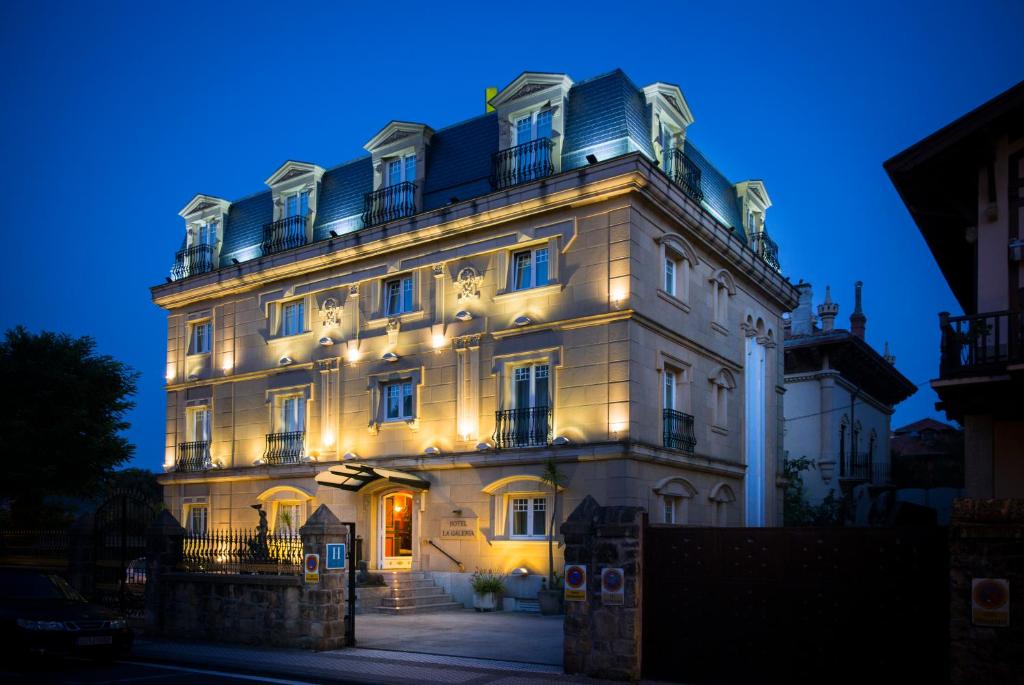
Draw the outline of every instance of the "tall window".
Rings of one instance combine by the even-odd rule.
[[[388,317],[413,311],[413,280],[411,276],[405,276],[400,278],[387,281],[384,285],[384,312]]]
[[[724,429],[728,427],[728,397],[730,390],[736,387],[733,378],[727,371],[723,369],[712,379],[713,423],[714,426]]]
[[[664,398],[663,409],[676,410],[676,396],[677,376],[675,372],[666,369],[664,372],[664,383],[663,392]]]
[[[193,355],[200,354],[206,354],[210,352],[211,344],[211,325],[210,321],[205,321],[194,323],[191,328],[191,333],[188,353]]]
[[[552,135],[552,110],[546,109],[525,115],[517,119],[515,123],[516,137],[516,146],[532,141],[546,138],[550,139]]]
[[[673,166],[675,161],[675,157],[671,152],[676,148],[677,134],[668,126],[662,123],[660,133],[660,143],[662,147],[663,163],[662,168],[668,175],[674,171]]]
[[[283,397],[280,401],[280,424],[278,432],[283,432],[288,433],[304,431],[305,408],[305,398],[300,396]]]
[[[676,296],[676,275],[677,267],[676,260],[670,256],[666,256],[665,262],[664,283],[664,290],[671,295]]]
[[[546,497],[513,497],[510,501],[511,513],[510,511],[511,525],[510,537],[517,538],[543,538],[546,534]]]
[[[206,535],[207,531],[208,515],[208,506],[203,504],[188,505],[186,520],[186,527],[189,534],[201,536]]]
[[[385,405],[384,418],[389,421],[409,420],[413,418],[413,386],[412,381],[401,381],[384,384],[383,395]]]
[[[211,415],[209,407],[203,406],[189,409],[187,416],[186,437],[189,442],[209,442],[211,433],[210,426],[210,421]]]
[[[299,216],[304,217],[308,215],[309,203],[309,191],[303,191],[286,196],[285,201],[285,217],[287,218]]]
[[[546,363],[520,367],[514,369],[513,388],[513,400],[515,409],[521,409],[550,406],[549,367]]]
[[[672,496],[663,496],[663,513],[664,523],[669,524],[677,524],[679,518],[678,514],[679,502],[680,498]]]
[[[304,300],[297,300],[284,304],[282,308],[281,336],[295,335],[305,331],[305,323]]]
[[[545,247],[513,253],[513,286],[514,290],[520,290],[547,285],[548,281],[548,251]]]
[[[300,502],[278,502],[276,505],[276,519],[274,533],[292,535],[296,534],[303,523],[302,516],[303,504]]]
[[[217,222],[204,222],[196,226],[193,242],[194,245],[214,245],[216,241],[217,231]]]
[[[416,154],[411,154],[403,157],[398,157],[388,161],[385,180],[385,185],[390,186],[394,186],[404,182],[414,182],[416,177]]]
[[[712,296],[712,307],[714,322],[723,327],[727,327],[728,323],[728,316],[729,298],[735,291],[731,278],[724,272],[718,272],[720,273],[711,280]]]

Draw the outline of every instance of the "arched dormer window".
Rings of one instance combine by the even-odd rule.
[[[663,479],[654,486],[653,491],[656,497],[656,505],[652,514],[655,519],[667,524],[684,525],[690,523],[690,502],[697,494],[696,488],[686,479],[674,475]]]
[[[731,372],[724,368],[709,379],[712,386],[712,427],[724,431],[728,430],[728,400],[730,392],[736,387],[736,382]]]
[[[675,234],[666,234],[659,239],[662,270],[660,291],[687,306],[690,300],[690,283],[691,273],[698,263],[696,253],[690,245],[682,237]],[[688,306],[684,307],[688,312]]]
[[[729,308],[729,299],[735,295],[736,289],[734,280],[726,270],[719,270],[709,280],[711,292],[712,327],[724,334],[728,334]]]
[[[710,513],[710,522],[712,526],[719,527],[724,527],[730,525],[731,511],[736,500],[735,494],[731,487],[725,483],[719,483],[713,487],[709,493]]]

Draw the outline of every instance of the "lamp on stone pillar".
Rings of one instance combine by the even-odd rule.
[[[862,292],[863,282],[858,280],[855,284],[855,308],[853,312],[850,316],[851,333],[859,338],[864,339],[865,335],[866,319],[867,319],[862,310]]]
[[[828,332],[834,330],[834,322],[839,310],[839,305],[831,300],[830,290],[830,286],[826,286],[825,300],[823,304],[817,306],[818,315],[821,320],[823,332]]]

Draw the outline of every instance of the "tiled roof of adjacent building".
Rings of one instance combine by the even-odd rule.
[[[651,115],[642,91],[619,69],[572,85],[568,96],[561,170],[565,171],[587,165],[586,156],[594,153],[604,160],[635,151],[654,159],[654,151],[650,137]],[[422,196],[423,212],[439,208],[454,200],[465,200],[492,192],[490,180],[492,157],[498,146],[498,123],[496,114],[492,112],[437,130],[430,143]],[[363,196],[373,190],[373,173],[370,156],[366,155],[326,170],[321,178],[313,240],[327,239],[333,229],[340,235],[362,228]],[[220,266],[259,257],[263,226],[273,220],[272,194],[269,189],[232,202],[223,232]],[[746,242],[734,187],[687,138],[684,152],[701,170],[705,204],[719,220],[726,222],[740,240]]]

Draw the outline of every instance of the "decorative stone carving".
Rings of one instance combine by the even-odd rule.
[[[546,89],[552,87],[553,84],[547,83],[548,84],[528,83],[522,86],[511,99],[518,99]]]
[[[477,334],[475,335],[470,335],[458,337],[453,339],[453,345],[456,350],[478,348],[481,340],[481,335]]]
[[[386,326],[386,330],[388,341],[391,346],[397,345],[398,336],[400,329],[400,319],[396,317],[389,318]]]
[[[384,140],[379,143],[376,147],[381,147],[397,141],[411,136],[413,132],[396,130]]]
[[[323,301],[319,310],[319,316],[322,327],[336,326],[340,324],[341,308],[335,298],[329,297]]]
[[[455,282],[457,294],[457,301],[460,303],[473,299],[478,299],[480,295],[479,291],[483,278],[473,267],[467,266],[460,270]]]
[[[348,293],[350,297],[359,297],[359,288],[358,284],[353,284],[349,286]]]

